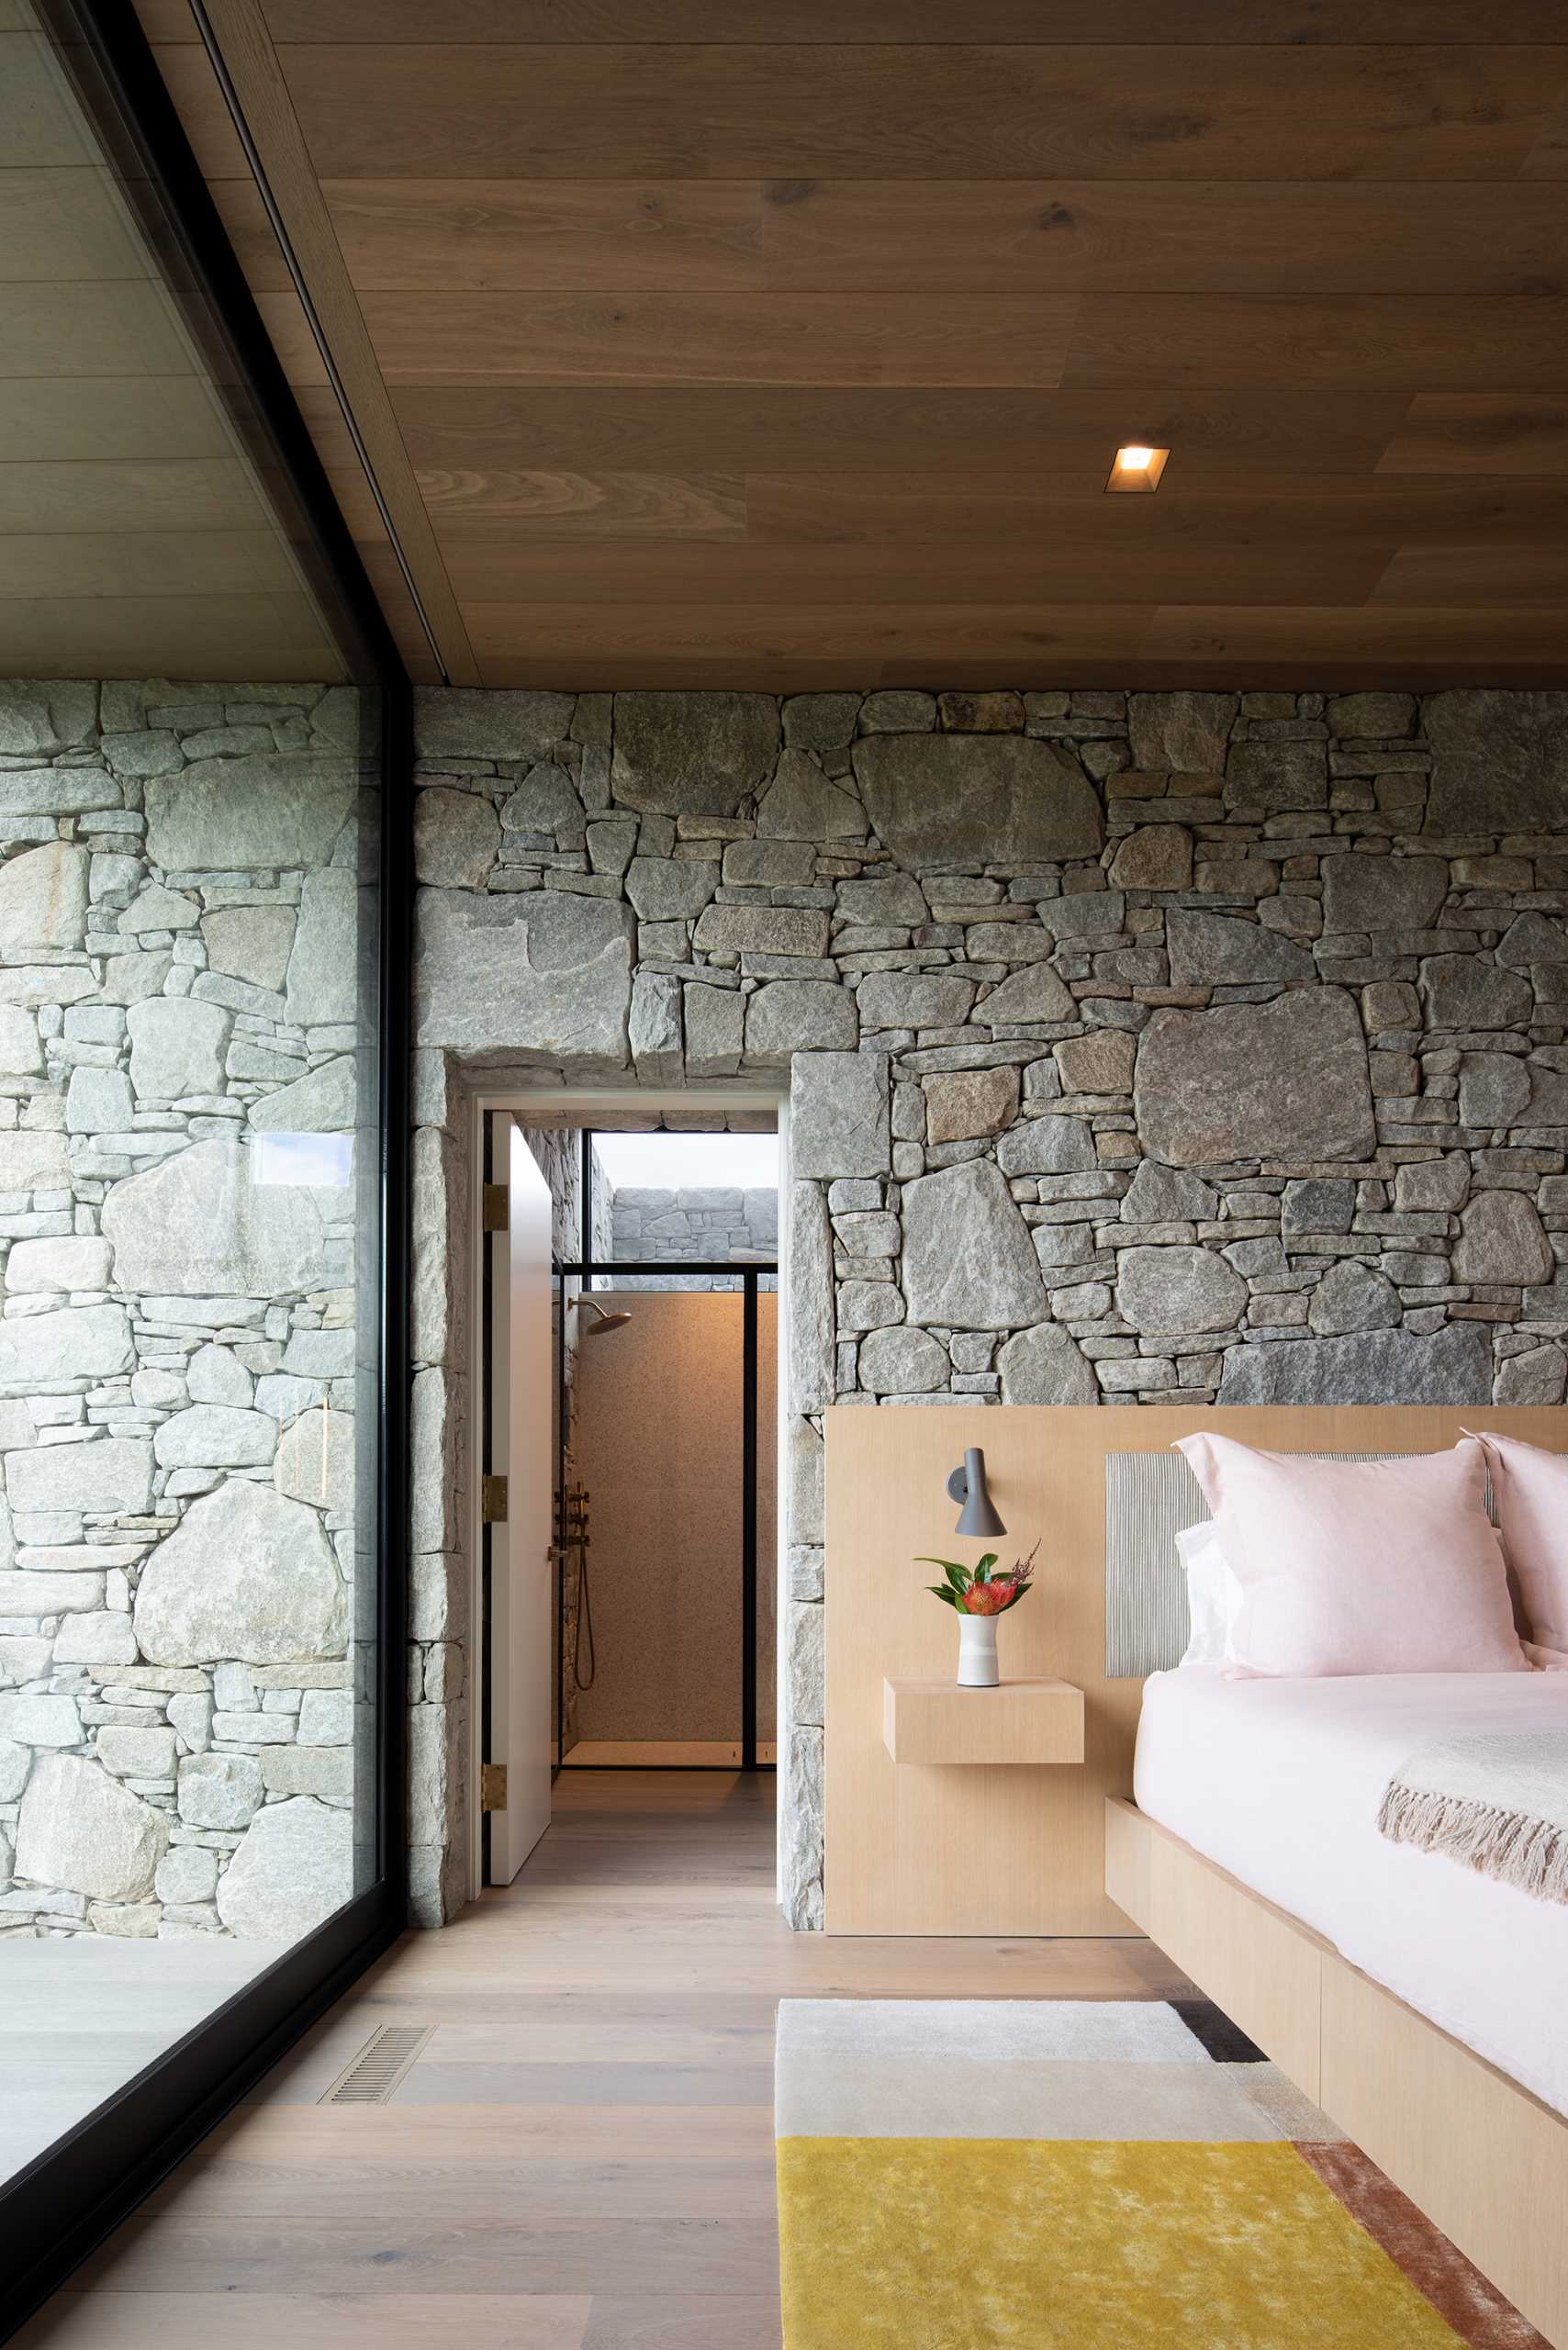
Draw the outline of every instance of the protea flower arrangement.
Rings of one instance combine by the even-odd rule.
[[[995,1686],[998,1682],[995,1618],[1014,1606],[1030,1590],[1037,1543],[1028,1555],[1000,1573],[993,1572],[999,1553],[985,1553],[973,1569],[941,1558],[923,1557],[916,1562],[935,1564],[945,1572],[946,1583],[925,1587],[936,1597],[952,1607],[961,1617],[958,1682],[964,1686]]]

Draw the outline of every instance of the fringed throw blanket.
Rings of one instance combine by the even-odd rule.
[[[1385,1790],[1378,1825],[1386,1838],[1438,1852],[1543,1899],[1568,1904],[1568,1732],[1473,1735],[1420,1750],[1401,1765]]]

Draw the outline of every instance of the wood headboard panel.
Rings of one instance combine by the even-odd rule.
[[[1128,1923],[1103,1894],[1103,1797],[1128,1792],[1141,1682],[1105,1679],[1105,1456],[1160,1449],[1205,1427],[1275,1451],[1395,1453],[1447,1448],[1464,1427],[1492,1427],[1553,1449],[1568,1449],[1568,1410],[1477,1406],[1215,1407],[834,1408],[826,1416],[825,1922],[828,1932],[969,1934],[1126,1932]],[[969,1444],[984,1447],[991,1492],[1009,1533],[998,1545],[1005,1558],[1040,1539],[1036,1591],[999,1628],[1003,1676],[1057,1673],[1086,1692],[1086,1761],[1080,1766],[939,1769],[894,1764],[882,1743],[883,1676],[946,1677],[956,1667],[955,1618],[922,1588],[935,1574],[912,1563],[920,1551],[973,1560],[984,1546],[959,1541],[944,1481]]]

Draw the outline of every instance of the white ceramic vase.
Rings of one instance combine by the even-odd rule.
[[[999,1682],[997,1646],[997,1617],[963,1615],[959,1617],[959,1649],[958,1684],[966,1687],[995,1687]]]

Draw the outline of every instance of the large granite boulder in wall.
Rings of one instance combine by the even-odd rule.
[[[1238,711],[1238,697],[1229,693],[1185,691],[1134,693],[1127,703],[1130,740],[1135,767],[1146,771],[1211,775],[1223,773],[1230,732]]]
[[[169,1841],[166,1815],[105,1772],[96,1762],[78,1754],[52,1753],[36,1759],[23,1796],[16,1836],[15,1870],[17,1878],[73,1892],[99,1901],[138,1901],[151,1895],[155,1873]]]
[[[418,897],[415,974],[416,1041],[421,1045],[487,1052],[516,1066],[575,1066],[628,1062],[634,917],[631,908],[617,901],[546,890],[488,897],[425,890]]]
[[[1548,831],[1568,827],[1568,692],[1465,689],[1432,694],[1424,703],[1424,728],[1435,756],[1426,814],[1426,831],[1438,835]]]
[[[1028,1229],[1013,1199],[1007,1179],[993,1159],[971,1159],[916,1179],[903,1186],[902,1202],[905,1228],[903,1282],[911,1322],[958,1329],[1001,1329],[1034,1324],[1047,1319],[1049,1307]]]
[[[870,1176],[886,1172],[890,1165],[889,1059],[883,1055],[834,1050],[796,1053],[790,1064],[790,1132],[792,1165],[797,1176],[830,1180]]]
[[[1052,743],[1024,736],[923,733],[867,735],[853,748],[854,769],[876,832],[898,862],[914,867],[959,862],[1025,864],[1098,855],[1103,837],[1103,815],[1096,791],[1070,753]]]
[[[1215,1251],[1191,1245],[1134,1247],[1121,1250],[1118,1259],[1117,1304],[1124,1319],[1141,1336],[1228,1331],[1238,1324],[1249,1300],[1246,1281]]]
[[[1171,909],[1165,917],[1171,984],[1182,988],[1315,979],[1316,964],[1312,954],[1294,941],[1257,923],[1204,912]]]
[[[868,828],[865,811],[852,788],[828,778],[803,752],[787,748],[780,755],[775,779],[759,806],[757,821],[758,838],[818,843],[864,838]]]
[[[353,1024],[357,1012],[358,878],[351,868],[334,867],[307,875],[303,882],[297,921],[286,974],[286,1017],[300,1026]]]
[[[1099,1403],[1099,1390],[1094,1371],[1070,1332],[1055,1323],[1044,1323],[1017,1332],[1002,1346],[996,1357],[996,1370],[1000,1372],[1002,1402],[1010,1405],[1093,1405]]]
[[[1342,853],[1323,859],[1325,927],[1330,933],[1402,931],[1419,932],[1430,929],[1450,889],[1450,867],[1447,859],[1429,856]]]
[[[115,1284],[121,1290],[156,1294],[268,1297],[308,1292],[325,1285],[327,1268],[321,1216],[308,1188],[256,1181],[250,1151],[218,1136],[195,1145],[145,1172],[120,1181],[108,1192],[102,1213],[103,1231],[115,1248]]]
[[[135,1629],[141,1652],[154,1664],[185,1666],[227,1661],[267,1665],[343,1654],[349,1626],[346,1587],[316,1512],[257,1483],[234,1478],[193,1502],[177,1528],[156,1548],[143,1571],[134,1606]]]
[[[1264,1004],[1236,1004],[1195,1012],[1159,1010],[1140,1040],[1135,1082],[1137,1132],[1148,1156],[1177,1167],[1218,1166],[1244,1160],[1364,1159],[1375,1148],[1375,1129],[1364,1035],[1353,998],[1338,988],[1295,990]]]
[[[757,693],[713,690],[700,692],[625,691],[615,695],[612,786],[617,802],[648,813],[734,816],[743,797],[756,791],[774,770],[779,749],[779,712],[772,696]]]
[[[107,1303],[96,1305],[64,1307],[30,1315],[7,1315],[0,1325],[0,1380],[17,1386],[31,1383],[46,1385],[62,1380],[107,1377],[133,1369],[136,1360],[129,1321],[122,1304]]]
[[[482,888],[499,846],[499,827],[495,809],[488,799],[477,793],[431,785],[419,791],[415,801],[414,846],[416,878],[422,885],[465,889]]]
[[[353,1895],[353,1813],[303,1796],[264,1806],[254,1817],[218,1886],[217,1903],[219,1919],[236,1937],[292,1943],[323,1922]]]
[[[307,1075],[251,1104],[248,1123],[258,1131],[298,1133],[347,1132],[354,1127],[357,1111],[357,1072],[353,1056],[345,1054],[321,1065]]]
[[[148,856],[167,873],[324,866],[352,807],[356,779],[352,761],[342,756],[285,755],[274,753],[202,760],[181,772],[151,778],[145,784]]]
[[[1428,1336],[1398,1329],[1372,1330],[1350,1336],[1234,1346],[1226,1351],[1217,1401],[1220,1405],[1287,1404],[1453,1404],[1488,1402],[1492,1393],[1492,1358],[1489,1336],[1483,1326],[1468,1322],[1450,1325]]]
[[[153,1450],[146,1438],[96,1438],[84,1443],[38,1447],[6,1452],[5,1457],[6,1498],[12,1509],[38,1516],[77,1514],[140,1516],[152,1506]]]
[[[50,843],[24,852],[0,867],[0,954],[17,961],[29,954],[68,951],[83,946],[88,912],[89,852],[83,846],[62,843]]]
[[[575,696],[552,690],[445,688],[418,688],[414,695],[415,744],[418,759],[438,765],[444,758],[517,761],[538,757],[566,735],[574,715]]]

